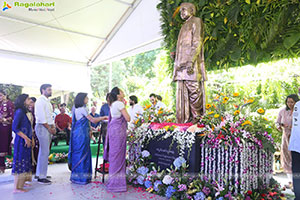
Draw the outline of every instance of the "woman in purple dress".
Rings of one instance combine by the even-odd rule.
[[[116,87],[112,89],[112,90],[109,96],[110,111],[110,115],[107,130],[106,144],[105,146],[104,159],[109,161],[109,177],[107,185],[107,190],[113,192],[127,192],[126,177],[126,142],[127,122],[130,122],[130,117],[125,107],[124,100],[124,95],[123,91]]]
[[[11,153],[11,146],[10,146],[12,138],[12,121],[14,109],[13,103],[8,99],[6,93],[2,90],[0,90],[0,173],[4,173],[5,169],[5,156],[10,155]]]

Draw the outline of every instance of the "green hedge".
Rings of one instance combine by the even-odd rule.
[[[205,62],[208,70],[218,69],[222,69],[235,66],[241,66],[249,64],[253,64],[286,58],[294,58],[300,56],[300,5],[299,0],[188,0],[184,1],[180,0],[161,0],[157,7],[161,14],[161,23],[162,33],[164,37],[164,46],[170,53],[175,51],[178,34],[183,22],[178,14],[174,19],[172,16],[177,7],[183,2],[192,2],[197,8],[197,16],[202,18],[205,24]],[[168,60],[170,72],[173,66],[173,62],[170,58]]]

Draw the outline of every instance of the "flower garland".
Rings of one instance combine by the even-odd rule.
[[[155,164],[148,162],[151,156],[148,151],[144,150],[139,156],[139,160],[133,164],[135,165],[128,165],[126,172],[129,183],[135,186],[144,187],[148,192],[158,194],[166,197],[169,199],[189,199],[193,200],[206,199],[216,200],[231,199],[235,199],[239,200],[246,199],[284,199],[284,196],[279,189],[278,183],[276,183],[271,177],[269,184],[265,185],[260,185],[260,187],[256,189],[248,189],[243,191],[239,191],[237,186],[230,188],[228,182],[223,181],[223,185],[219,181],[208,179],[207,175],[198,175],[185,173],[188,166],[186,161],[182,156],[175,159],[172,166],[168,169],[160,171]],[[226,157],[226,151],[223,146],[213,151],[209,152],[207,147],[203,149],[213,156],[218,155],[223,153],[223,157]],[[239,149],[233,149],[232,153],[228,150],[228,154],[234,154],[240,151]],[[220,158],[211,160],[214,166]],[[240,156],[236,156],[234,160],[237,161]],[[235,185],[239,184],[236,180]],[[232,163],[239,164],[238,162],[234,162]],[[240,153],[241,157],[244,153]],[[233,175],[238,177],[238,174]],[[209,160],[205,161],[209,163]],[[259,178],[258,181],[262,181]],[[223,164],[224,169],[225,164]]]

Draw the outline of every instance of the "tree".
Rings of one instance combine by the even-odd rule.
[[[0,89],[6,92],[8,96],[8,98],[14,102],[17,97],[22,93],[22,88],[24,87],[10,84],[0,84]]]

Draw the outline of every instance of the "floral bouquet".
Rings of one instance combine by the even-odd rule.
[[[49,155],[48,159],[50,163],[64,163],[68,162],[68,152],[67,154],[63,152],[64,153],[53,153]]]
[[[135,126],[136,128],[141,126],[143,123],[149,124],[153,122],[160,123],[165,122],[169,122],[174,121],[174,116],[172,112],[166,109],[161,108],[158,110],[154,107],[149,104],[144,109],[144,111],[142,115],[137,115],[137,119],[135,122]]]
[[[7,169],[12,168],[13,160],[13,158],[8,158],[7,156],[5,164],[6,168],[9,168]]]
[[[265,112],[264,108],[260,107],[258,98],[250,97],[249,98],[241,97],[238,93],[234,93],[231,95],[226,95],[223,93],[218,93],[214,98],[210,104],[206,104],[207,113],[200,120],[200,124],[205,127],[203,134],[203,139],[208,139],[208,143],[215,147],[221,144],[239,146],[243,142],[251,141],[261,148],[267,149],[274,153],[275,151],[274,142],[272,136],[271,138],[272,130],[271,125],[267,118],[264,117]]]

